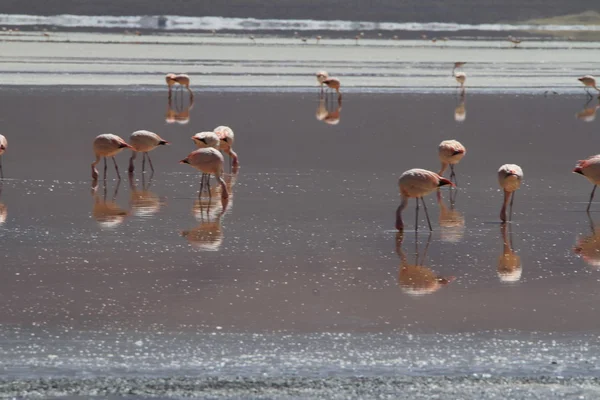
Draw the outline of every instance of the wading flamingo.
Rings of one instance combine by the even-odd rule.
[[[600,93],[600,89],[598,88],[596,84],[596,80],[593,76],[589,75],[585,75],[577,79],[583,84],[584,84],[585,88],[586,91],[589,96],[592,97],[591,93],[590,93],[588,88],[591,87],[595,89]]]
[[[589,157],[590,158],[583,160],[579,160],[577,165],[573,172],[578,173],[582,175],[588,179],[594,186],[590,196],[589,202],[586,211],[590,210],[591,205],[597,185],[600,184],[600,154]]]
[[[195,144],[197,148],[206,148],[211,147],[217,149],[219,148],[220,140],[216,133],[212,132],[200,132],[191,137]],[[210,179],[210,175],[203,172],[201,179],[201,185],[203,186],[206,180]]]
[[[93,148],[96,158],[96,160],[91,164],[92,170],[92,177],[94,180],[98,179],[98,172],[95,166],[100,162],[100,158],[104,158],[104,179],[106,179],[107,165],[106,160],[107,156],[112,158],[119,181],[121,178],[117,164],[114,156],[125,148],[135,150],[135,149],[118,136],[113,134],[101,134],[94,139]]]
[[[455,70],[458,68],[460,68],[466,64],[466,62],[455,62],[454,65],[454,67],[452,71],[452,76],[454,76]]]
[[[416,198],[416,204],[415,230],[418,230],[418,221],[419,199],[420,199],[424,207],[429,229],[432,230],[432,228],[426,205],[423,198],[426,195],[431,193],[441,186],[448,185],[455,186],[450,180],[446,179],[431,171],[420,169],[411,169],[403,173],[400,177],[398,182],[401,199],[401,203],[396,212],[396,228],[402,231],[404,226],[401,213],[407,205],[410,198]]]
[[[454,180],[456,185],[456,175],[454,169],[454,165],[459,163],[466,153],[466,148],[459,142],[455,140],[444,140],[439,144],[438,149],[439,158],[441,162],[441,168],[438,175],[442,176],[449,165],[451,172],[450,176],[450,180]]]
[[[221,153],[217,150],[213,148],[202,148],[196,150],[191,153],[184,159],[179,162],[182,164],[188,164],[206,174],[213,174],[223,189],[221,193],[223,199],[229,197],[227,188],[222,176],[224,159]],[[200,192],[202,192],[202,181],[201,183]]]
[[[333,89],[335,90],[339,97],[341,97],[342,93],[341,95],[340,89],[341,83],[339,79],[334,77],[329,77],[323,81],[324,84],[328,86],[328,88]]]
[[[145,169],[145,160],[148,159],[152,172],[155,172],[148,152],[153,150],[160,145],[168,145],[169,143],[161,138],[160,136],[152,132],[144,130],[140,130],[132,133],[130,137],[130,143],[133,148],[129,166],[129,171],[131,174],[134,170],[134,160],[136,157],[137,151],[143,153],[142,170],[143,172]]]
[[[520,39],[518,39],[514,37],[509,35],[508,38],[508,40],[513,44],[515,48],[523,41]]]
[[[455,79],[460,85],[461,93],[464,94],[465,92],[466,73],[462,72],[456,72],[454,75]]]
[[[171,93],[173,85],[177,83],[181,86],[186,88],[190,94],[190,98],[193,98],[193,93],[190,88],[190,77],[186,74],[178,74],[168,73],[165,78],[168,86],[169,92],[169,97],[171,97]]]
[[[523,176],[523,171],[518,165],[512,164],[505,164],[500,167],[498,171],[498,179],[500,186],[504,192],[504,199],[500,214],[500,218],[502,222],[506,222],[506,207],[510,197],[510,212],[509,219],[512,219],[512,210],[514,199],[514,193],[520,186]]]
[[[6,152],[7,148],[7,141],[6,137],[0,134],[0,178],[3,178],[2,159],[2,157],[1,156]]]
[[[233,168],[237,168],[239,165],[238,156],[232,149],[234,142],[234,135],[233,131],[230,127],[224,126],[219,126],[214,129],[214,133],[217,135],[220,140],[219,147],[224,153],[228,154],[231,160]]]

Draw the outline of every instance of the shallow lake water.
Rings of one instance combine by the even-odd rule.
[[[596,153],[598,124],[590,110],[598,100],[587,103],[586,95],[466,94],[346,93],[341,106],[334,99],[319,104],[319,93],[222,92],[198,90],[187,116],[188,95],[179,93],[171,106],[186,124],[171,121],[166,91],[98,88],[22,87],[0,90],[2,132],[10,145],[2,160],[0,279],[1,369],[5,377],[151,375],[166,376],[204,372],[204,376],[372,376],[419,375],[465,376],[474,373],[497,373],[503,376],[597,376],[597,315],[600,249],[594,231],[600,205],[594,202],[590,216],[585,211],[592,184],[572,171],[576,161]],[[426,198],[434,230],[430,235],[421,209],[419,232],[414,231],[414,202],[405,211],[406,230],[399,235],[394,228],[395,210],[399,203],[397,180],[402,171],[417,167],[438,171],[437,144],[452,137],[467,146],[467,155],[456,168],[458,187]],[[236,132],[235,149],[240,159],[239,171],[225,175],[232,197],[223,205],[213,179],[211,196],[198,199],[199,173],[177,162],[193,150],[192,134],[226,124]],[[127,175],[128,152],[116,156],[123,179],[119,182],[110,162],[107,181],[91,187],[92,138],[101,133],[114,133],[126,138],[138,128],[154,131],[173,144],[150,152],[155,172],[142,174],[139,156],[133,180]],[[524,183],[516,194],[512,222],[504,227],[498,222],[502,198],[495,172],[504,163],[518,163],[524,170]],[[328,112],[331,125],[315,117],[324,105]],[[437,276],[452,278],[447,285],[437,285]],[[487,354],[473,355],[472,348],[483,348]],[[560,370],[550,363],[560,359]]]

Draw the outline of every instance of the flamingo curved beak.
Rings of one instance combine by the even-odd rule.
[[[572,171],[575,173],[577,173],[583,175],[583,171],[581,167],[577,167]]]

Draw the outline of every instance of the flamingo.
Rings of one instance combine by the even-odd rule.
[[[234,142],[234,135],[233,131],[230,127],[224,126],[219,126],[214,129],[214,133],[217,135],[220,140],[219,146],[222,151],[229,155],[229,156],[232,161],[232,167],[238,167],[239,163],[237,154],[232,149]]]
[[[316,73],[317,82],[318,81],[321,87],[322,90],[323,88],[324,81],[328,79],[328,77],[329,77],[327,72],[323,70],[321,70]]]
[[[573,172],[578,173],[582,175],[588,179],[594,185],[586,211],[589,212],[596,188],[599,183],[600,185],[600,154],[592,156],[584,160],[579,160]]]
[[[0,178],[3,178],[2,159],[2,157],[1,156],[6,152],[7,148],[7,141],[6,137],[0,134]]]
[[[208,147],[219,148],[220,139],[215,132],[202,132],[194,134],[191,138],[194,142],[197,148],[204,148]]]
[[[460,68],[466,64],[466,62],[455,62],[454,65],[454,67],[452,71],[452,76],[454,76],[454,73],[457,68]]]
[[[133,147],[126,143],[123,139],[116,135],[108,133],[110,134],[101,134],[94,139],[93,148],[96,158],[96,160],[91,164],[92,170],[92,176],[93,180],[98,179],[98,173],[96,166],[100,161],[101,157],[104,158],[104,177],[106,180],[106,175],[107,167],[106,158],[111,157],[113,161],[119,181],[121,178],[117,164],[114,156],[125,148],[135,150]]]
[[[509,34],[508,39],[509,41],[514,44],[515,49],[522,41],[521,39],[518,39],[510,35]]]
[[[190,94],[190,98],[193,98],[193,93],[190,88],[190,77],[186,74],[178,74],[168,73],[165,78],[169,89],[169,97],[171,97],[172,88],[176,83],[183,87],[187,87],[186,88]]]
[[[322,84],[323,83],[329,87],[327,88],[334,89],[340,98],[341,98],[341,94],[340,89],[341,83],[339,79],[334,77],[327,77],[327,79],[323,80]]]
[[[437,175],[443,176],[446,169],[450,166],[451,171],[450,178],[452,181],[453,177],[456,184],[456,175],[454,169],[454,165],[459,163],[466,153],[466,148],[459,142],[455,140],[444,140],[439,144],[438,149],[439,158],[441,162],[441,168]]]
[[[454,75],[455,79],[460,85],[461,93],[464,94],[465,90],[466,73],[462,72],[456,72]]]
[[[498,171],[498,180],[500,185],[504,192],[504,199],[500,214],[500,218],[502,222],[506,222],[506,207],[510,198],[510,218],[512,218],[512,210],[514,199],[514,193],[520,186],[523,176],[523,171],[518,165],[512,164],[505,164],[500,167]]]
[[[211,147],[217,149],[219,148],[220,140],[216,133],[212,132],[200,132],[191,137],[195,144],[197,148],[206,148]],[[201,179],[201,185],[203,185],[205,180],[210,178],[209,174],[203,173]]]
[[[316,38],[316,43],[319,44],[319,43],[322,38],[320,35],[317,35]]]
[[[134,170],[134,160],[138,151],[143,153],[142,170],[143,172],[145,169],[145,161],[147,156],[152,172],[155,172],[148,152],[153,150],[160,145],[168,145],[170,142],[163,140],[158,134],[145,130],[140,130],[132,133],[130,137],[130,142],[133,149],[131,159],[130,157],[129,171],[131,174]]]
[[[420,169],[410,169],[401,175],[398,182],[400,194],[402,201],[396,212],[396,227],[399,231],[403,230],[404,225],[402,219],[401,213],[407,205],[409,198],[416,198],[416,216],[415,229],[418,230],[418,220],[419,200],[420,198],[424,207],[430,232],[432,229],[430,219],[428,215],[427,208],[423,198],[426,195],[431,193],[441,186],[448,185],[455,186],[450,180],[446,179],[431,171]]]
[[[206,174],[214,174],[216,179],[220,184],[222,188],[221,194],[223,199],[228,198],[229,196],[227,188],[222,176],[224,159],[221,153],[217,150],[213,148],[201,148],[190,153],[187,157],[180,161],[181,164],[188,164]],[[201,183],[200,193],[202,190],[202,181]]]
[[[588,88],[591,87],[595,89],[600,93],[600,89],[596,86],[596,78],[590,75],[586,75],[579,78],[578,79],[583,85],[584,83],[585,89],[586,91],[589,96],[592,97],[591,93],[590,93]]]

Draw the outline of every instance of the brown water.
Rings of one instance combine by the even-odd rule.
[[[453,120],[460,99],[450,95],[390,94],[346,94],[338,126],[317,121],[318,94],[238,93],[197,93],[188,125],[165,123],[166,93],[107,90],[62,90],[48,87],[0,91],[2,133],[9,139],[9,148],[3,159],[4,177],[0,201],[6,208],[6,222],[0,226],[0,325],[25,328],[40,327],[49,332],[74,330],[159,332],[170,331],[274,332],[386,332],[394,330],[443,333],[478,332],[495,329],[552,332],[597,331],[598,271],[572,251],[578,239],[593,235],[585,208],[591,186],[583,177],[570,173],[577,160],[596,153],[597,120],[587,123],[574,117],[584,107],[585,97],[468,94],[464,123]],[[469,150],[457,170],[459,187],[455,201],[454,227],[440,227],[435,194],[426,199],[435,229],[430,239],[422,218],[420,232],[415,235],[413,202],[406,212],[407,230],[402,238],[394,231],[394,216],[399,200],[396,178],[413,166],[438,170],[437,144],[450,137],[460,140]],[[207,216],[201,217],[197,205],[199,175],[178,161],[194,149],[190,135],[223,124],[233,127],[241,166],[236,176],[227,176],[233,194],[224,212],[216,194]],[[173,145],[151,152],[156,174],[142,182],[140,163],[132,187],[126,173],[128,154],[117,155],[123,179],[118,186],[111,163],[106,186],[90,191],[91,142],[97,134],[111,132],[126,138],[137,129],[156,131]],[[504,233],[498,221],[501,198],[495,172],[502,163],[518,163],[525,172],[524,184],[516,195],[513,222]],[[427,276],[457,277],[448,285],[420,290],[399,285],[411,270],[427,282]],[[597,258],[593,240],[584,253]],[[428,253],[416,262],[415,245]],[[450,209],[448,189],[443,191],[443,203]],[[399,247],[407,258],[401,265]]]

